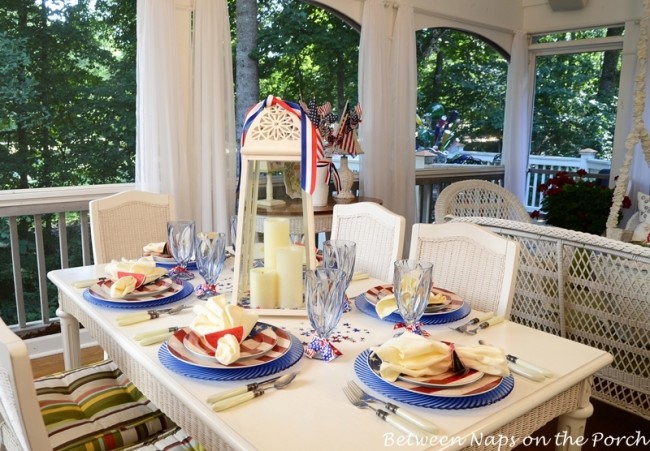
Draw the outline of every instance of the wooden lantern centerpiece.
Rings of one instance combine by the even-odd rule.
[[[235,260],[232,303],[240,303],[243,298],[251,298],[251,308],[266,308],[281,307],[298,308],[295,291],[299,289],[302,297],[302,260],[308,269],[316,268],[315,248],[315,232],[312,197],[315,187],[317,161],[323,158],[323,148],[316,129],[298,104],[284,101],[276,97],[270,96],[250,109],[245,121],[242,135],[240,188],[238,209],[236,254]],[[293,269],[296,265],[286,263],[287,254],[292,253],[288,227],[276,221],[265,224],[264,253],[263,267],[255,261],[254,248],[260,172],[270,162],[299,162],[301,169],[301,193],[303,216],[304,249],[302,249],[299,270]]]

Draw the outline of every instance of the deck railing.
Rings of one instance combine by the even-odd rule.
[[[47,334],[52,325],[57,323],[54,312],[58,304],[56,291],[46,276],[48,271],[73,266],[87,265],[92,263],[88,213],[88,204],[91,200],[133,188],[134,184],[117,184],[73,187],[0,191],[0,256],[5,264],[0,270],[0,278],[5,285],[10,285],[9,280],[13,279],[13,289],[5,290],[0,298],[0,308],[4,320],[23,336]],[[426,166],[416,170],[416,193],[418,221],[431,223],[437,194],[448,184],[461,180],[478,178],[503,184],[504,167],[497,165],[464,165],[443,164]],[[527,206],[530,211],[539,208],[540,197],[536,195],[536,187],[558,169],[573,172],[582,167],[593,173],[608,168],[607,162],[588,158],[531,157],[528,178],[529,193]],[[492,161],[494,155],[476,153],[472,155]],[[350,165],[354,171],[354,161]]]
[[[47,279],[47,272],[54,269],[67,268],[73,262],[77,265],[88,265],[92,263],[88,213],[88,205],[91,200],[133,188],[133,184],[117,184],[76,187],[48,188],[0,191],[0,252],[10,255],[14,291],[4,292],[1,301],[3,319],[23,336],[38,335],[49,329],[54,321],[52,315],[58,304],[55,289]],[[5,265],[1,270],[3,282],[7,280],[6,275],[9,259],[3,258]],[[74,233],[79,235],[71,241],[80,243],[79,247],[68,245]],[[8,306],[14,301],[15,311]]]

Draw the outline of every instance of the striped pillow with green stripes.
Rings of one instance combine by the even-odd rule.
[[[178,430],[177,426],[142,394],[122,373],[112,361],[103,361],[95,364],[37,379],[35,385],[42,416],[54,450],[104,450],[125,447],[144,442],[151,441],[152,437],[165,432]]]

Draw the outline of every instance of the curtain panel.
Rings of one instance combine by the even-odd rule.
[[[528,37],[526,32],[519,31],[514,35],[507,78],[507,86],[504,119],[504,128],[502,162],[505,166],[504,186],[519,198],[523,205],[527,205],[526,194],[527,190],[526,180],[530,142],[531,116],[532,112],[529,88],[529,66]]]
[[[397,9],[389,8],[380,0],[367,0],[364,4],[360,41],[359,80],[359,94],[364,113],[364,119],[360,126],[361,143],[365,152],[360,158],[360,188],[363,195],[381,199],[386,208],[405,217],[407,222],[406,250],[411,227],[415,220],[415,121],[417,84],[415,38],[413,7],[400,5]]]
[[[138,20],[136,168],[136,187],[141,190],[174,194],[177,218],[195,220],[199,230],[228,232],[228,217],[235,212],[236,164],[236,144],[234,126],[234,99],[229,19],[226,0],[138,0]]]

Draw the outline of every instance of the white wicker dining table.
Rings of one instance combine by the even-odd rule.
[[[555,376],[538,383],[514,374],[514,388],[505,396],[481,407],[441,408],[423,407],[395,402],[438,425],[440,433],[425,440],[410,438],[376,416],[369,409],[359,410],[349,403],[341,389],[352,379],[372,394],[381,395],[366,386],[355,371],[355,362],[365,351],[386,341],[395,334],[392,323],[381,320],[356,308],[344,314],[333,336],[335,344],[343,355],[329,362],[302,357],[292,366],[281,372],[300,371],[294,382],[282,390],[269,390],[263,396],[215,414],[205,400],[210,395],[266,378],[231,381],[205,380],[178,373],[165,366],[160,359],[161,345],[141,346],[133,338],[136,334],[163,328],[188,325],[195,314],[189,309],[172,316],[164,315],[157,319],[122,327],[114,319],[125,310],[98,305],[83,298],[84,290],[73,286],[75,282],[104,276],[103,265],[54,270],[47,275],[59,290],[59,306],[66,367],[79,366],[79,322],[83,325],[136,386],[162,410],[209,450],[229,449],[250,450],[373,450],[385,448],[445,450],[466,449],[510,449],[515,442],[531,445],[531,433],[558,416],[558,434],[553,440],[557,449],[576,449],[593,438],[584,436],[584,426],[593,409],[589,401],[591,376],[612,361],[610,353],[507,321],[480,331],[475,337],[449,329],[467,321],[475,312],[455,322],[424,326],[433,338],[463,345],[476,345],[480,339],[503,348],[508,352],[551,370]],[[261,311],[260,320],[286,330],[302,343],[309,342],[311,329],[305,312]],[[354,281],[347,291],[350,299],[384,282],[374,279]],[[204,302],[192,295],[175,303],[197,303]],[[193,282],[200,283],[198,273]]]

